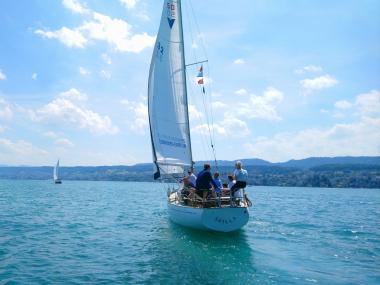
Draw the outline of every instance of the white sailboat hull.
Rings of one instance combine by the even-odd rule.
[[[245,207],[233,207],[211,208],[197,208],[186,206],[173,202],[168,202],[168,210],[170,219],[175,223],[184,226],[196,229],[223,232],[230,232],[238,230],[248,223],[249,217],[248,209]]]

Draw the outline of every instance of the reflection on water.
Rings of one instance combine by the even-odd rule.
[[[165,225],[160,224],[156,226],[157,230],[156,235],[147,249],[152,258],[149,262],[151,266],[151,273],[147,283],[186,284],[225,284],[247,283],[251,280],[255,273],[252,251],[247,240],[246,234],[243,230],[231,233],[221,233],[200,231],[194,230],[177,225],[167,220],[167,217],[163,217],[167,221],[162,221]]]

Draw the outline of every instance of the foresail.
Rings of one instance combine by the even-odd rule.
[[[165,0],[164,3],[160,26],[155,45],[150,68],[148,88],[148,104],[150,128],[153,152],[153,157],[156,168],[155,178],[157,178],[162,174],[169,174],[184,173],[184,168],[191,167],[192,161],[187,102],[184,52],[180,1],[178,0]]]

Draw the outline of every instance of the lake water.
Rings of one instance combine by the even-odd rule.
[[[250,221],[241,231],[228,234],[195,231],[175,225],[168,220],[164,185],[153,183],[63,181],[63,185],[55,185],[50,181],[18,181],[0,180],[0,284],[205,284],[380,284],[380,190],[259,187],[249,187],[248,192],[254,204],[250,211]]]

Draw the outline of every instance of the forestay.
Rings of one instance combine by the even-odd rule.
[[[164,4],[159,31],[157,37],[150,67],[148,89],[148,104],[150,128],[153,152],[153,158],[156,168],[155,179],[166,174],[178,174],[183,173],[185,168],[192,166],[192,160],[188,113],[185,68],[184,47],[182,27],[181,4],[179,0],[165,0]]]

